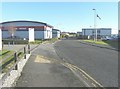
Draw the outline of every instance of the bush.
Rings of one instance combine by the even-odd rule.
[[[11,39],[3,39],[2,42],[3,40],[3,44],[10,44],[8,43],[13,44],[28,44],[28,40],[19,40],[15,39],[17,40],[13,39],[15,40]]]

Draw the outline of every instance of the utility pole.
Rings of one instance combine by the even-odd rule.
[[[94,10],[94,41],[97,41],[97,31],[96,24],[96,20],[97,14],[96,13],[96,9],[92,9]]]

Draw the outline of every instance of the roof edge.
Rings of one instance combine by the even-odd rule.
[[[7,21],[0,23],[1,25],[6,23],[17,22],[28,22],[37,23],[44,24],[45,25],[53,28],[53,26],[43,22],[35,21],[22,20],[17,20],[15,21]]]

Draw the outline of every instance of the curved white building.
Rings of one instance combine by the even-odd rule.
[[[21,20],[19,21],[11,21],[0,23],[0,27],[2,30],[2,38],[8,38],[12,36],[21,38],[25,39],[29,39],[29,35],[30,36],[32,37],[33,36],[29,34],[33,34],[34,35],[34,39],[51,39],[52,37],[52,32],[53,26],[49,25],[46,23],[34,21],[27,21]],[[30,32],[31,29],[32,29],[34,30]]]

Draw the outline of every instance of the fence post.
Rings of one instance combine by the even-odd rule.
[[[16,63],[17,61],[17,53],[15,51],[14,56],[14,62]],[[18,69],[18,65],[16,64],[15,69],[16,71]]]
[[[24,47],[24,59],[26,59],[26,47]]]
[[[30,44],[28,44],[28,54],[30,54]]]

